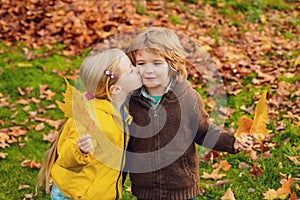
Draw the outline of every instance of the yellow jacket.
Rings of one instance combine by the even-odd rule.
[[[105,100],[93,99],[91,104],[95,109],[94,113],[101,131],[96,131],[95,133],[91,133],[95,147],[93,151],[87,154],[82,153],[77,145],[77,140],[81,134],[80,128],[72,118],[67,119],[58,141],[57,148],[58,157],[51,170],[51,177],[56,186],[57,186],[64,195],[73,199],[88,200],[113,200],[117,198],[122,199],[122,178],[120,170],[124,165],[124,160],[125,156],[123,150],[126,148],[128,140],[128,134],[124,134],[124,127],[128,127],[123,125],[120,115],[109,101]],[[128,115],[126,122],[131,123],[131,116]]]

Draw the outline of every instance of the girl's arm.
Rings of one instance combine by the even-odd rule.
[[[92,157],[91,153],[85,153],[91,148],[89,147],[85,147],[81,150],[79,146],[85,146],[86,142],[89,146],[89,136],[81,137],[81,139],[79,139],[78,131],[75,129],[77,128],[73,120],[69,119],[63,129],[59,139],[58,144],[57,150],[58,156],[56,163],[60,165],[60,166],[71,170],[78,171],[80,170],[89,163],[91,162],[92,158]],[[79,142],[80,144],[77,143]]]

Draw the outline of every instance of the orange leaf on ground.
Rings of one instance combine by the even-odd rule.
[[[228,188],[224,195],[224,196],[221,197],[221,200],[235,200],[235,199],[234,195],[230,188]]]
[[[216,180],[220,179],[225,176],[227,175],[225,174],[219,174],[219,172],[220,168],[216,168],[218,169],[213,170],[211,174],[206,173],[208,172],[203,172],[202,178],[203,177],[205,179],[212,179]]]
[[[222,160],[219,164],[217,163],[212,166],[212,167],[217,168],[219,168],[223,170],[224,171],[229,171],[231,167],[231,166],[226,160]]]
[[[58,136],[58,132],[54,130],[55,131],[51,130],[48,135],[45,135],[44,133],[43,138],[44,141],[48,141],[52,143],[56,138]]]
[[[268,200],[272,200],[276,198],[277,198],[277,191],[273,189],[268,189],[268,191],[264,193],[263,192],[264,199]]]
[[[9,139],[9,137],[6,133],[0,132],[0,148],[4,149],[4,148],[9,146],[9,144],[7,144],[7,142]]]
[[[281,199],[286,199],[287,197],[291,192],[291,185],[294,183],[293,178],[288,178],[288,180],[284,180],[283,178],[284,182],[283,181],[282,186],[276,190],[272,189],[269,189],[267,192],[263,193],[264,199],[268,200]]]
[[[20,185],[18,188],[18,190],[21,190],[30,188],[30,186],[28,185]]]
[[[25,160],[21,163],[22,168],[23,167],[28,167],[32,169],[37,169],[41,168],[41,163],[35,163],[37,162],[33,159],[34,160],[30,160],[27,159]]]
[[[39,131],[44,129],[45,127],[45,126],[43,122],[39,124],[34,128],[36,129],[34,130]]]
[[[0,158],[2,159],[7,158],[5,157],[9,154],[1,152],[0,153]]]
[[[300,160],[299,162],[297,158],[299,158],[299,156],[291,156],[285,155],[287,158],[295,164],[298,165],[300,164]]]
[[[291,192],[291,188],[290,188],[293,183],[294,182],[292,178],[287,178],[289,179],[283,182],[285,183],[282,183],[282,187],[281,187],[278,189],[277,190],[278,197],[276,197],[282,199],[286,199],[286,198],[290,193]]]

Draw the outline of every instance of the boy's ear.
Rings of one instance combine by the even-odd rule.
[[[113,94],[117,94],[121,92],[122,88],[118,85],[112,85],[109,89],[110,93]]]

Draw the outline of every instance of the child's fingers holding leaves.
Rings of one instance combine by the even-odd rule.
[[[78,146],[83,153],[87,153],[91,151],[93,148],[92,139],[91,141],[91,136],[90,134],[86,134],[86,135],[81,136],[77,141]]]

